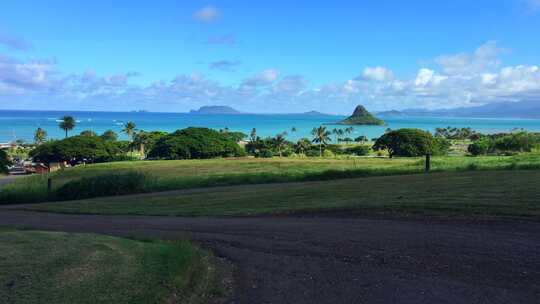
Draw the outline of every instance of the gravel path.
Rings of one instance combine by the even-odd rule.
[[[0,211],[0,225],[77,232],[93,232],[124,236],[150,236],[171,239],[188,237],[232,262],[235,267],[235,294],[230,303],[473,303],[540,303],[540,223],[495,222],[483,223],[470,223],[455,221],[413,220],[331,217],[261,217],[239,218],[185,218],[163,217],[69,215],[10,211],[3,207]]]

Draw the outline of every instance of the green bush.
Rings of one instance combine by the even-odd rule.
[[[0,150],[0,174],[7,174],[8,172],[8,166],[11,165],[11,161],[9,159],[8,155],[4,150]]]
[[[60,140],[47,142],[38,146],[34,149],[30,151],[29,155],[36,161],[46,163],[67,161],[70,162],[75,162],[82,161],[91,163],[96,162],[104,162],[113,160],[118,155],[122,152],[114,142],[106,141],[99,137],[95,136],[74,136]]]
[[[272,158],[274,156],[273,152],[269,149],[263,149],[255,152],[255,157],[260,158]]]
[[[323,149],[323,157],[327,158],[331,158],[335,157],[336,154],[330,150],[329,149],[325,149],[324,151]]]
[[[386,133],[377,139],[372,149],[376,151],[383,150],[387,150],[390,157],[397,156],[411,157],[420,156],[433,153],[433,136],[428,132],[418,129],[406,129],[393,130]]]
[[[60,200],[75,200],[95,197],[119,195],[144,192],[146,179],[145,175],[139,172],[131,171],[133,172],[115,173],[83,178],[71,181],[58,188],[56,191],[56,198]]]
[[[505,135],[496,139],[494,143],[494,148],[499,151],[508,152],[529,152],[538,145],[538,140],[533,134],[525,132],[514,133]]]
[[[318,157],[320,156],[320,152],[319,149],[312,148],[312,149],[307,150],[305,151],[305,155],[308,157]]]
[[[468,152],[473,155],[483,155],[493,153],[493,154],[512,155],[522,152],[531,152],[534,148],[538,147],[538,139],[535,134],[526,132],[520,132],[516,133],[506,134],[503,133],[490,135],[486,137],[483,137],[469,145]]]
[[[346,154],[356,155],[359,156],[363,156],[368,155],[371,149],[369,146],[365,145],[358,145],[356,146],[347,148],[345,151]]]
[[[343,149],[341,145],[333,144],[329,144],[324,147],[325,152],[327,150],[332,152],[332,153],[336,155],[340,155],[345,154],[345,150]]]
[[[182,130],[178,130],[173,133],[161,137],[150,152],[148,157],[164,159],[205,159],[217,157],[228,157],[241,156],[245,155],[245,151],[230,137],[225,133],[221,133],[211,129],[190,127]]]
[[[492,140],[488,138],[483,138],[476,141],[469,145],[467,149],[470,154],[474,156],[483,155],[487,154],[491,149],[492,151],[493,144]]]
[[[442,137],[433,137],[432,155],[439,156],[443,156],[447,155],[449,151],[451,146],[451,142],[447,139]]]

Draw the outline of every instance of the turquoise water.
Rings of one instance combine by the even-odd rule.
[[[252,128],[256,128],[258,136],[272,136],[287,130],[289,140],[295,140],[302,137],[310,137],[310,131],[314,127],[339,121],[344,116],[306,115],[297,114],[291,115],[260,115],[256,114],[234,115],[194,115],[181,113],[81,112],[35,111],[22,111],[0,110],[0,142],[7,142],[16,139],[23,139],[27,141],[33,141],[33,133],[36,128],[40,127],[46,130],[50,138],[63,138],[64,131],[58,128],[58,119],[64,115],[72,115],[77,121],[77,127],[69,134],[77,134],[82,131],[90,129],[99,134],[106,130],[111,129],[120,133],[123,123],[130,121],[136,122],[137,128],[147,131],[158,130],[169,132],[190,126],[198,126],[219,129],[228,127],[232,131],[241,131],[249,134]],[[438,127],[470,127],[483,133],[507,132],[517,128],[521,128],[531,131],[540,131],[540,120],[522,119],[464,118],[440,117],[382,117],[387,122],[388,126],[356,126],[350,137],[356,137],[362,135],[372,138],[380,136],[386,128],[418,128],[431,131]],[[344,126],[328,125],[327,128],[345,128]],[[292,127],[296,128],[297,132],[291,132]]]

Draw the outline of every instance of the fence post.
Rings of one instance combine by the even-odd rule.
[[[49,177],[48,176],[47,183],[47,191],[50,193],[52,189],[52,179]]]
[[[425,172],[429,172],[431,168],[431,156],[430,154],[426,154],[425,157]]]

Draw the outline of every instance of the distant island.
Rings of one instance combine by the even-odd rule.
[[[362,105],[358,105],[355,109],[352,115],[338,123],[344,125],[385,125],[384,121],[374,116],[369,112]]]
[[[406,114],[400,111],[396,110],[392,110],[388,111],[376,112],[377,115],[385,117],[401,117],[406,116]]]
[[[198,109],[200,110],[192,110],[188,113],[191,114],[219,114],[242,114],[242,112],[238,111],[235,109],[231,107],[227,106],[203,106]]]
[[[313,110],[311,111],[310,111],[302,113],[303,115],[318,116],[333,116],[330,114],[328,114]]]

